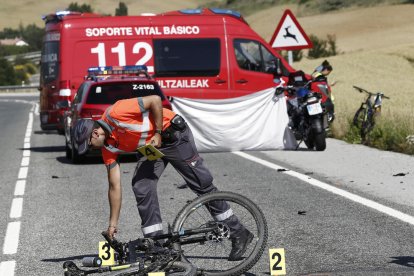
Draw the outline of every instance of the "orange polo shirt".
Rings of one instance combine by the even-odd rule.
[[[120,153],[133,152],[139,147],[146,145],[155,134],[155,124],[153,116],[149,110],[145,110],[142,102],[142,98],[133,98],[131,99],[119,100],[113,105],[107,108],[101,118],[100,123],[110,134],[105,141],[105,145],[102,149],[102,154],[105,165],[110,166],[116,161]],[[171,119],[176,115],[173,111],[163,108],[163,130],[165,130],[170,124]]]

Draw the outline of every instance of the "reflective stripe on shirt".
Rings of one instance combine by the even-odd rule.
[[[147,139],[150,126],[149,113],[150,112],[146,111],[142,113],[143,119],[141,136],[137,146],[138,147],[146,145],[146,139]]]
[[[109,113],[111,112],[107,112],[106,117],[109,121],[113,123],[115,126],[123,128],[128,130],[140,132],[145,132],[149,131],[149,120],[145,121],[144,119],[142,126],[141,124],[129,124],[121,122],[111,117]],[[148,113],[148,111],[144,112],[147,113]],[[144,116],[144,113],[141,114]]]

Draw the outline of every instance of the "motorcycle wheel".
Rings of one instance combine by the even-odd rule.
[[[304,140],[304,142],[308,149],[312,150],[314,147],[314,142],[312,138],[310,137],[308,137],[308,138]]]
[[[313,140],[315,144],[315,147],[316,151],[324,151],[326,148],[326,134],[324,130],[323,132],[314,134],[313,136]]]

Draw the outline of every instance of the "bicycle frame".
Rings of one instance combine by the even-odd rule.
[[[98,273],[102,273],[120,271],[136,267],[140,267],[140,274],[142,270],[143,275],[151,271],[151,267],[144,267],[143,261],[152,254],[168,258],[163,262],[158,263],[153,267],[167,268],[172,263],[180,259],[181,257],[181,253],[167,248],[179,241],[181,245],[187,244],[200,243],[208,241],[206,235],[194,237],[190,236],[209,233],[217,229],[217,226],[194,229],[184,230],[180,232],[172,232],[160,235],[151,239],[139,239],[126,243],[122,243],[113,238],[112,241],[104,231],[102,234],[109,244],[118,254],[118,264],[86,270],[78,268],[73,261],[67,261],[62,265],[65,271],[65,275],[86,275]],[[159,252],[152,252],[154,245],[153,241],[163,240],[168,239],[162,246],[163,251],[158,248]],[[142,261],[137,261],[138,257],[136,251],[140,251],[143,256]],[[128,257],[126,253],[129,248]]]

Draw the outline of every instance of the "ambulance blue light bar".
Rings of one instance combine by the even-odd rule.
[[[92,67],[88,68],[88,75],[96,75],[94,76],[101,75],[120,75],[133,74],[146,72],[148,71],[147,66],[143,65],[137,65],[133,66],[104,66]]]
[[[211,11],[216,14],[223,14],[230,15],[240,18],[242,17],[240,13],[232,10],[226,9],[214,8],[210,8]]]
[[[202,10],[200,9],[184,9],[180,10],[181,13],[186,14],[201,14],[202,12]]]
[[[71,11],[64,10],[62,11],[58,11],[56,12],[56,16],[64,16],[68,15],[72,13]]]

